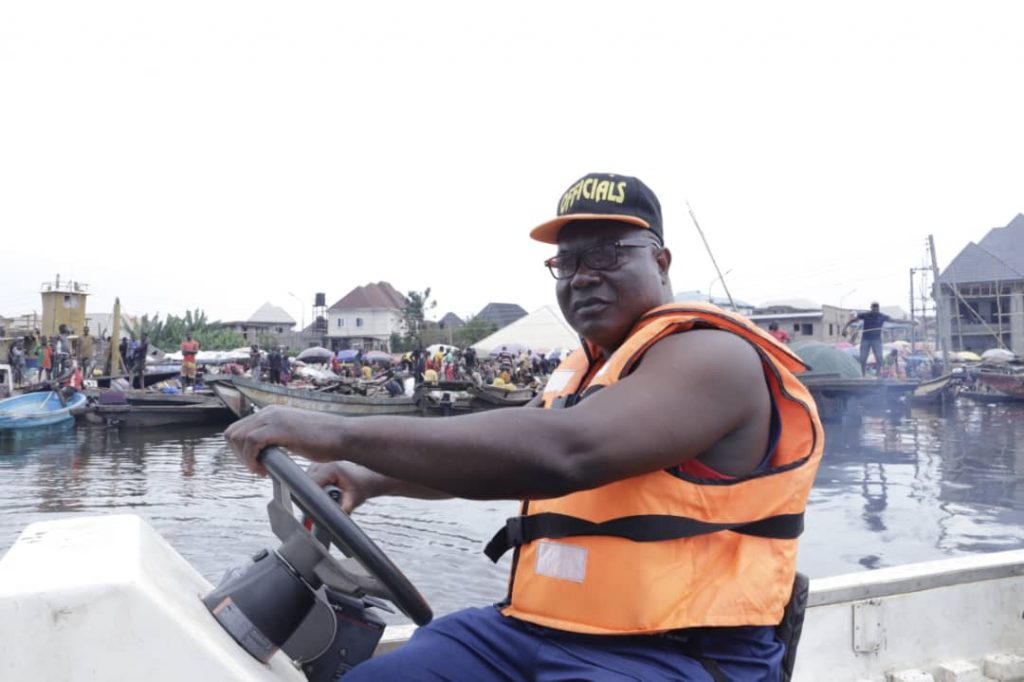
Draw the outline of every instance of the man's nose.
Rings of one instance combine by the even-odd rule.
[[[600,275],[595,271],[590,269],[585,263],[581,261],[576,271],[570,280],[570,286],[575,289],[583,289],[594,285],[600,282]]]

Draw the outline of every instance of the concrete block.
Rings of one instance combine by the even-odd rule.
[[[954,661],[940,665],[937,670],[935,676],[936,682],[987,682],[980,667],[967,661]]]
[[[999,653],[990,655],[985,657],[983,669],[985,676],[1000,682],[1011,682],[1024,680],[1024,657],[1016,655]]]
[[[886,682],[935,682],[935,678],[931,674],[919,669],[908,669],[900,671],[887,673]]]

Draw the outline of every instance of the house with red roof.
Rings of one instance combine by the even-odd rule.
[[[332,349],[349,348],[353,349],[389,351],[391,334],[403,334],[405,330],[403,314],[407,302],[405,297],[385,280],[356,287],[327,309],[327,338]]]

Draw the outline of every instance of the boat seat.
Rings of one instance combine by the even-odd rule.
[[[785,608],[782,619],[776,629],[777,636],[785,646],[781,675],[782,682],[790,682],[795,667],[797,648],[801,634],[809,597],[809,577],[797,571],[794,577],[794,583],[790,599]]]

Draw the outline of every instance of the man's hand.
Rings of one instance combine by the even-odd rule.
[[[313,464],[307,471],[308,475],[321,487],[333,485],[342,490],[340,505],[344,512],[350,513],[364,502],[381,494],[378,488],[385,478],[369,469],[350,462],[332,462],[325,464]]]
[[[330,444],[323,441],[322,435],[331,431],[325,421],[329,421],[336,432],[338,417],[299,409],[276,406],[270,406],[251,416],[234,423],[225,432],[225,437],[237,457],[253,472],[263,476],[267,476],[267,471],[258,460],[258,455],[269,446],[279,446],[313,461],[330,461]]]

